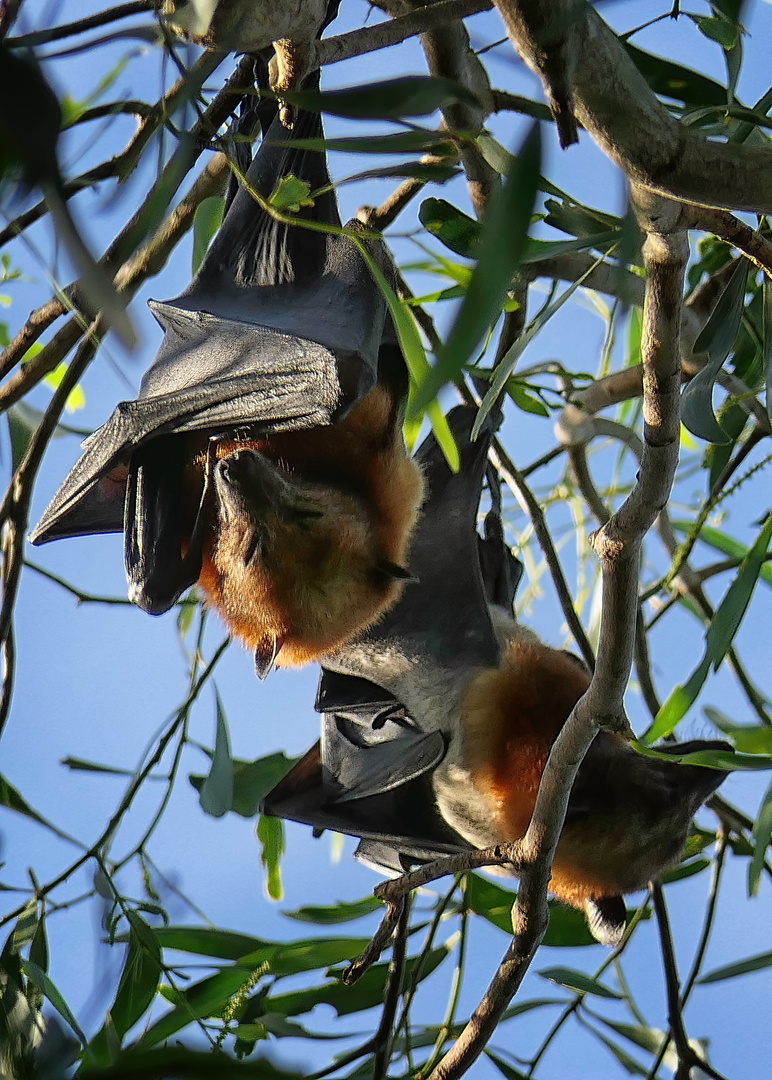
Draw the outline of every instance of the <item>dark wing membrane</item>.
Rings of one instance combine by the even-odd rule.
[[[323,152],[296,149],[292,139],[323,136],[319,115],[302,112],[290,132],[274,120],[194,280],[178,299],[151,307],[165,333],[161,348],[143,379],[137,401],[121,402],[107,423],[86,441],[83,453],[31,535],[33,543],[96,532],[119,531],[123,525],[123,489],[116,478],[100,483],[117,466],[127,466],[134,449],[165,433],[256,425],[259,433],[333,424],[376,383],[379,351],[385,336],[391,335],[385,302],[353,240],[343,234]],[[281,180],[290,177],[306,182],[313,205],[293,215],[285,211],[275,216],[265,204]],[[394,273],[382,243],[367,240],[369,252],[389,278]]]
[[[442,663],[452,667],[459,661],[468,666],[495,666],[499,659],[499,649],[488,612],[488,602],[480,565],[479,539],[476,522],[490,444],[499,420],[489,415],[476,441],[469,439],[477,410],[469,406],[456,406],[447,417],[461,460],[459,471],[453,474],[432,433],[415,454],[423,469],[426,488],[424,507],[411,545],[408,567],[416,582],[406,586],[398,603],[361,638],[376,649],[386,647],[391,640],[404,653],[430,654]],[[337,656],[345,665],[345,647]]]
[[[194,317],[164,305],[162,313],[168,331],[161,351],[183,350],[184,331],[190,327],[188,358],[211,366],[213,356],[221,358],[224,376],[205,375],[208,381],[119,404],[108,421],[84,442],[84,452],[63,483],[31,535],[32,542],[38,544],[65,537],[101,532],[119,531],[123,528],[125,486],[102,481],[115,466],[127,464],[136,449],[166,434],[215,428],[228,428],[248,423],[260,431],[275,431],[329,424],[339,405],[341,395],[336,376],[337,361],[330,351],[316,344],[269,331],[245,330],[243,325],[203,316]]]
[[[368,860],[390,869],[402,855],[420,862],[467,849],[469,845],[442,820],[434,801],[430,773],[445,754],[445,741],[438,732],[421,733],[399,707],[393,716],[385,719],[379,703],[371,713],[325,713],[321,739],[265,798],[261,812],[311,825],[316,830],[331,829],[353,835],[382,848],[380,861],[370,852]]]

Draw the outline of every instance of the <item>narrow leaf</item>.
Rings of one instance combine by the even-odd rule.
[[[623,995],[582,972],[562,966],[541,969],[537,974],[546,979],[574,992],[590,994],[608,999],[623,1000]]]
[[[723,981],[772,967],[772,952],[767,952],[741,961],[720,967],[700,977],[696,982],[703,985]]]
[[[428,406],[445,383],[456,378],[462,368],[500,313],[505,296],[524,252],[537,191],[541,159],[541,143],[539,126],[534,124],[524,140],[514,166],[504,185],[491,198],[481,232],[477,262],[465,297],[446,341],[438,353],[436,364],[408,407],[408,415],[414,415]]]
[[[772,538],[772,514],[769,514],[756,540],[739,568],[736,576],[717,609],[706,634],[704,655],[685,685],[675,687],[642,738],[643,742],[650,743],[669,734],[695,701],[707,678],[711,667],[717,669],[731,645],[751,598]]]
[[[712,402],[713,390],[717,376],[734,344],[741,324],[749,264],[745,259],[739,261],[706,324],[695,342],[694,353],[707,352],[708,360],[705,366],[686,387],[682,395],[682,420],[686,428],[696,436],[710,442],[725,443],[727,436],[716,420]]]
[[[220,698],[218,693],[216,699],[216,731],[215,748],[210,770],[200,789],[200,804],[205,813],[215,817],[222,816],[231,809],[233,800],[233,765],[231,757],[227,722]]]
[[[85,1048],[88,1041],[61,993],[50,978],[33,960],[22,960],[21,965],[22,970],[27,977],[44,995],[77,1036]]]
[[[422,76],[409,76],[335,91],[321,91],[315,90],[282,92],[281,98],[308,111],[319,111],[338,116],[356,119],[397,119],[401,117],[426,115],[454,102],[463,102],[474,107],[479,105],[477,98],[465,87],[448,78]]]
[[[193,228],[192,272],[194,276],[198,271],[209,246],[222,221],[224,209],[224,200],[222,196],[211,196],[201,201],[194,214]]]
[[[410,375],[411,383],[416,386],[422,385],[429,376],[430,370],[423,345],[413,317],[407,305],[400,300],[363,243],[352,236],[372,275],[382,292],[392,317],[400,346]],[[435,437],[452,471],[457,472],[460,466],[460,457],[447,421],[438,404],[432,401],[427,410]],[[417,423],[412,434],[417,437]],[[408,414],[410,411],[410,395],[408,401]],[[406,436],[409,446],[413,440]]]
[[[626,42],[625,47],[628,53],[653,90],[658,94],[692,105],[727,105],[727,90],[719,83],[693,70],[661,57],[650,54]]]
[[[280,871],[280,860],[285,848],[283,823],[280,819],[261,815],[258,820],[256,831],[261,848],[261,861],[267,872],[266,877],[266,891],[269,898],[275,901],[282,899],[283,893]]]
[[[56,826],[34,810],[21,795],[4,777],[0,776],[0,805],[27,817],[48,829],[56,835],[79,847],[83,846],[77,840],[61,830]]]
[[[111,1021],[120,1040],[143,1015],[156,995],[161,973],[161,949],[152,929],[135,911],[128,910],[127,915],[130,926],[128,947],[114,1002],[110,1011]]]
[[[301,922],[322,925],[337,924],[356,920],[383,908],[382,902],[371,896],[358,901],[348,902],[340,902],[333,906],[306,906],[293,911],[285,911],[281,913],[286,917]]]
[[[753,828],[754,850],[748,869],[748,890],[749,896],[757,895],[761,875],[764,867],[764,863],[768,846],[772,837],[772,785],[771,783],[763,798],[759,812]]]

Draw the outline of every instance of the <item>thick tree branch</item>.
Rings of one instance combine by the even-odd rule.
[[[689,247],[674,206],[636,192],[641,222],[645,231],[644,258],[647,273],[643,339],[645,451],[636,487],[616,514],[591,538],[603,572],[603,606],[599,649],[593,680],[556,740],[543,773],[531,823],[517,850],[523,862],[518,897],[513,912],[514,938],[497,973],[461,1036],[432,1074],[431,1080],[461,1076],[476,1060],[520,984],[545,931],[548,917],[547,894],[552,858],[558,842],[574,776],[599,727],[625,733],[630,731],[624,709],[624,696],[632,664],[637,604],[638,558],[642,539],[667,501],[678,460],[680,362],[679,337],[684,274]]]
[[[576,117],[608,155],[633,182],[679,200],[729,209],[768,212],[772,209],[772,151],[766,148],[709,141],[676,120],[657,99],[619,39],[587,0],[555,0],[547,6],[549,23],[544,19],[545,5],[541,0],[496,0],[508,36],[521,57],[541,79],[548,98],[563,95],[575,111]],[[555,84],[556,70],[562,83]]]

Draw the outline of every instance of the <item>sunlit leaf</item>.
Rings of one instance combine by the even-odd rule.
[[[268,200],[271,206],[279,210],[286,210],[297,214],[303,207],[310,207],[314,206],[314,200],[310,197],[310,183],[290,174],[280,177]]]
[[[257,836],[261,849],[261,861],[266,870],[266,891],[269,898],[275,901],[281,900],[283,896],[280,871],[280,861],[285,848],[283,822],[279,819],[260,814],[256,829]]]
[[[413,387],[425,384],[430,371],[425,351],[414,320],[407,305],[401,301],[369,253],[366,246],[360,242],[357,246],[374,278],[386,300],[411,379],[411,394],[408,398],[408,415],[410,411],[410,404]],[[457,472],[460,465],[460,457],[447,421],[437,402],[431,402],[427,410],[434,435],[452,471]],[[409,448],[417,436],[421,416],[413,416],[412,429],[404,432]],[[411,425],[408,419],[406,424],[410,429]]]
[[[222,196],[211,196],[202,200],[195,212],[193,224],[192,272],[195,276],[199,269],[210,244],[222,221],[224,209],[224,200]]]

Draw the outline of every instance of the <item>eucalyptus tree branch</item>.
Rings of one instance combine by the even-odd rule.
[[[574,603],[542,510],[522,475],[498,440],[494,440],[492,457],[502,476],[530,521],[548,567],[563,615],[585,661],[592,671],[595,664],[594,652],[575,609]]]
[[[460,19],[443,23],[439,22],[422,36],[421,40],[430,73],[435,76],[450,78],[472,91],[480,104],[477,108],[463,102],[451,103],[442,109],[444,121],[449,130],[477,133],[481,130],[493,106],[487,71],[471,47],[468,32]],[[468,189],[473,209],[478,218],[484,217],[489,198],[501,183],[498,173],[484,158],[474,141],[464,139],[458,146],[460,158],[466,174]]]
[[[603,293],[639,307],[643,306],[644,292],[644,281],[623,266],[607,262],[597,263],[597,259],[591,254],[583,252],[568,252],[523,265],[520,270],[521,275],[531,280],[542,277],[573,282],[584,276],[582,288]]]
[[[549,107],[524,96],[493,88],[491,92],[494,112],[511,111],[550,123],[554,122],[554,117]]]
[[[691,205],[685,208],[685,214],[690,223],[690,227],[716,235],[743,253],[753,264],[764,272],[768,277],[772,278],[772,242],[728,211],[706,206]]]
[[[547,7],[550,18],[547,25],[543,0],[495,0],[508,35],[520,57],[540,78],[548,98],[564,95],[578,119],[609,158],[636,184],[679,200],[729,209],[768,213],[772,208],[772,151],[741,144],[711,142],[674,118],[652,91],[621,42],[587,0],[553,0]],[[555,72],[566,85],[555,85]]]
[[[395,44],[444,24],[451,20],[460,20],[491,8],[491,0],[441,0],[441,2],[430,4],[396,15],[389,21],[354,30],[348,33],[332,37],[316,42],[314,65],[323,66],[366,54]],[[378,6],[388,10],[387,6],[378,4]]]
[[[677,1054],[678,1064],[674,1074],[674,1080],[690,1080],[694,1068],[715,1080],[724,1080],[720,1073],[713,1069],[691,1046],[684,1026],[677,969],[671,932],[662,887],[658,881],[652,884],[652,900],[659,933],[665,976],[668,1017],[672,1039]]]

